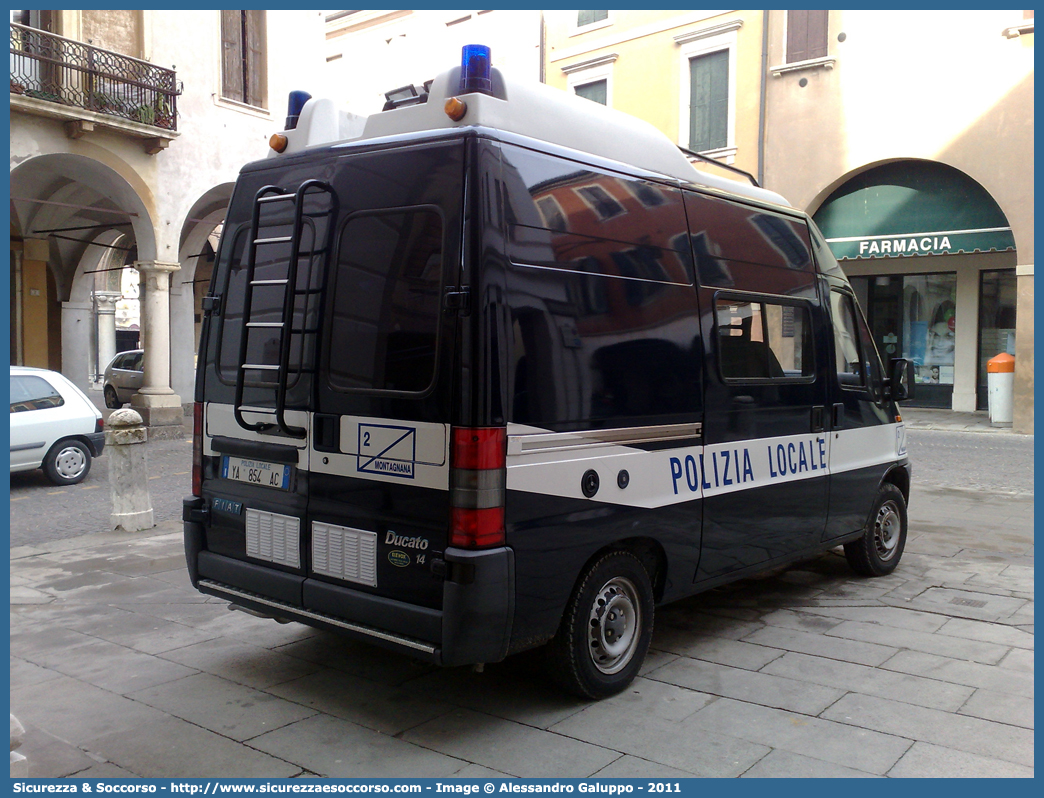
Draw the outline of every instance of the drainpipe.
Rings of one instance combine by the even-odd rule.
[[[545,20],[543,11],[540,11],[539,26],[539,83],[546,83],[545,65],[546,53],[546,39]]]
[[[764,188],[764,176],[765,141],[766,119],[767,70],[768,56],[768,35],[769,11],[764,9],[763,14],[762,49],[761,54],[761,78],[759,112],[758,170],[758,184]]]

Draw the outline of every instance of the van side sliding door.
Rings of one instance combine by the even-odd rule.
[[[799,220],[734,202],[687,192],[685,197],[703,319],[706,371],[704,446],[700,467],[704,504],[703,546],[697,581],[713,579],[815,547],[820,540],[827,515],[829,443],[826,433],[825,314],[819,300],[807,229]]]

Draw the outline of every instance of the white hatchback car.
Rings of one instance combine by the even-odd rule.
[[[80,483],[90,471],[92,458],[100,455],[104,447],[104,431],[102,414],[86,395],[62,374],[42,369],[10,366],[11,423],[10,430],[11,472],[31,470],[42,467],[49,480],[59,486]]]

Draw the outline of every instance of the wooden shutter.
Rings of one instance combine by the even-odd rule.
[[[245,94],[244,101],[251,105],[264,108],[265,62],[265,10],[249,10],[244,12],[245,16]]]
[[[607,19],[608,14],[608,10],[579,10],[577,25],[579,27],[591,24]]]
[[[728,114],[728,70],[729,50],[725,50],[690,59],[690,126],[689,149],[700,152],[727,146]]]
[[[787,64],[826,56],[828,49],[828,10],[823,10],[787,11]]]
[[[593,101],[603,105],[607,105],[607,80],[603,80],[577,86],[575,88],[576,95]]]
[[[243,101],[244,97],[243,57],[242,36],[242,12],[238,10],[221,10],[222,65],[222,96],[239,101]]]

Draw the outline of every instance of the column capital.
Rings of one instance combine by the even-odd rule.
[[[180,263],[176,262],[167,262],[155,260],[147,261],[138,260],[133,263],[134,268],[140,271],[147,272],[160,272],[171,273],[181,269]]]
[[[118,291],[95,291],[94,296],[97,303],[97,309],[99,314],[115,314],[115,303],[122,298],[122,293]]]

